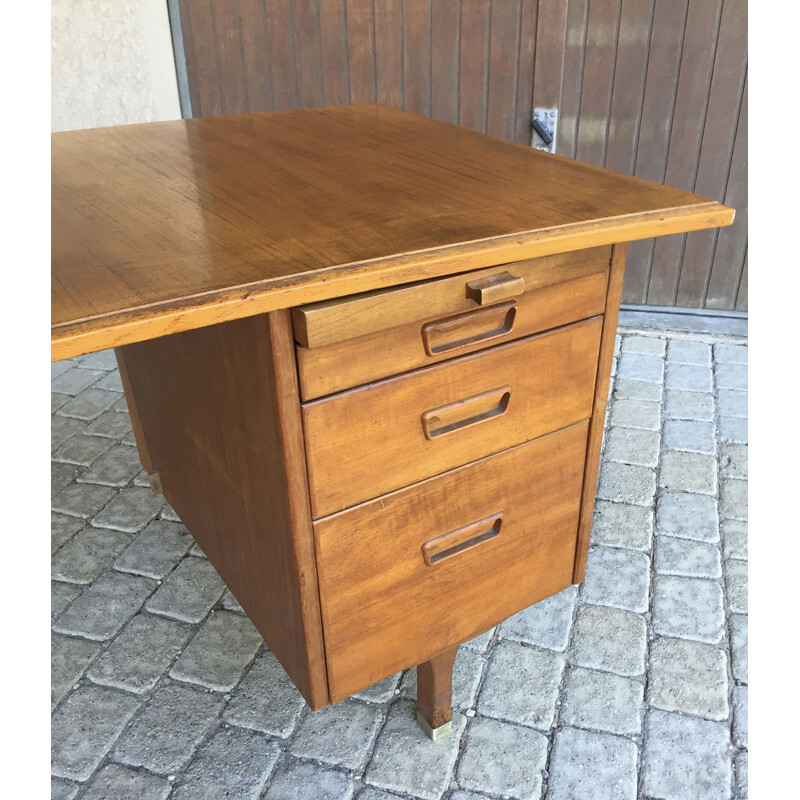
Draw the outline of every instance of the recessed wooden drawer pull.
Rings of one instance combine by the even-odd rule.
[[[484,340],[506,335],[512,330],[518,306],[514,300],[502,304],[474,310],[447,318],[427,323],[421,329],[424,348],[428,356],[435,356],[444,352],[468,346]]]
[[[503,512],[499,512],[427,541],[422,546],[423,559],[427,565],[432,566],[438,562],[457,554],[495,537],[499,534],[503,518]]]
[[[508,271],[476,279],[466,283],[466,297],[481,305],[486,305],[520,295],[524,292],[524,278],[511,275]]]
[[[426,438],[433,439],[444,434],[469,426],[473,425],[503,414],[507,409],[510,398],[511,386],[503,386],[424,412],[422,416],[422,425]]]

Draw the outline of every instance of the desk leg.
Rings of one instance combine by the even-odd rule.
[[[451,728],[452,702],[452,676],[453,666],[458,647],[454,647],[427,661],[417,667],[417,720],[425,732],[433,741],[449,734]]]

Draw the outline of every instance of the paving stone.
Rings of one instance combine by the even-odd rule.
[[[52,510],[66,514],[87,519],[93,516],[101,509],[115,496],[116,492],[112,488],[88,484],[73,484],[68,486],[50,502]]]
[[[114,565],[115,569],[156,579],[162,579],[168,575],[179,561],[184,557],[195,541],[182,524],[160,520],[154,520],[135,538],[124,552],[117,559]],[[184,601],[185,595],[181,594],[181,600]]]
[[[669,450],[664,452],[659,477],[659,486],[669,490],[714,495],[717,491],[717,462],[713,456]]]
[[[645,467],[609,462],[603,462],[600,466],[600,472],[597,493],[597,498],[614,502],[621,502],[635,505],[648,506],[652,504],[656,487],[656,475],[654,471]]]
[[[53,392],[51,395],[51,414],[52,414],[65,404],[70,398],[70,396],[66,394],[59,393]]]
[[[642,616],[611,607],[585,605],[579,607],[576,615],[570,659],[571,663],[589,668],[612,672],[627,677],[637,676],[645,672],[645,654],[647,641],[645,620]]]
[[[258,798],[266,784],[280,754],[280,749],[276,743],[255,732],[232,728],[222,728],[201,747],[172,796],[172,800],[252,800]]]
[[[734,686],[732,700],[733,708],[733,714],[732,735],[734,746],[741,748],[748,748],[748,687],[744,686]]]
[[[553,726],[559,686],[565,663],[563,657],[552,652],[502,640],[494,649],[492,658],[489,662],[477,705],[480,714],[546,730]]]
[[[592,544],[648,551],[651,545],[653,529],[653,510],[646,507],[621,504],[598,500],[595,505],[591,536]]]
[[[91,785],[90,789],[83,796],[81,800],[166,800],[172,788],[169,781],[159,777],[141,773],[116,764],[109,764],[100,771]]]
[[[499,633],[503,638],[535,645],[562,653],[568,645],[576,596],[576,586],[571,586],[543,600],[509,618],[500,627]]]
[[[728,698],[727,662],[724,651],[712,645],[680,639],[658,637],[651,644],[647,700],[650,705],[663,710],[680,712],[715,720],[726,720],[729,712]]]
[[[542,772],[546,765],[548,739],[542,734],[532,730],[491,719],[474,718],[470,723],[466,738],[466,745],[458,766],[457,776],[459,784],[468,789],[527,800],[539,800],[542,787]]]
[[[391,793],[372,787],[366,787],[358,796],[357,800],[398,800],[398,795]],[[473,797],[477,800],[485,800],[485,797],[478,797],[470,793],[463,793],[457,792],[452,795],[450,800],[472,800]]]
[[[51,771],[54,776],[85,782],[93,773],[138,707],[139,701],[130,695],[101,687],[83,686],[70,694],[51,717]]]
[[[168,503],[165,503],[159,515],[162,519],[170,521],[181,522],[181,519]]]
[[[94,388],[87,388],[59,409],[58,414],[89,422],[97,418],[113,404],[119,397],[118,393],[106,391]]]
[[[85,428],[85,423],[79,420],[74,419],[57,415],[51,416],[51,451],[55,452],[67,441]]]
[[[664,361],[662,357],[651,355],[627,352],[623,351],[619,361],[617,372],[618,377],[629,380],[636,380],[654,383],[661,383],[664,379]]]
[[[189,557],[183,560],[156,592],[147,605],[148,611],[191,623],[197,623],[203,620],[225,591],[225,585],[213,566],[205,559]]]
[[[73,800],[77,794],[81,787],[79,784],[55,778],[51,778],[51,800]]]
[[[548,800],[635,800],[637,791],[637,749],[633,742],[609,735],[564,727],[555,734],[550,766],[550,777],[547,795]]]
[[[748,684],[748,617],[745,615],[731,614],[730,619],[731,644],[732,662],[732,672],[735,679]]]
[[[264,796],[264,800],[351,800],[357,786],[343,773],[315,764],[289,761],[276,776]]]
[[[79,363],[74,359],[67,359],[60,361],[51,363],[51,381]]]
[[[667,353],[667,361],[676,363],[697,365],[711,367],[711,345],[701,342],[689,340],[671,338],[669,341],[669,347]]]
[[[122,397],[119,397],[112,407],[114,411],[127,413],[129,411],[126,399],[123,395]]]
[[[622,353],[632,353],[654,355],[663,357],[666,349],[666,340],[655,337],[630,335],[626,336],[621,348]]]
[[[192,632],[191,628],[180,623],[147,614],[139,614],[130,621],[101,657],[88,672],[88,676],[92,681],[139,694],[154,689],[158,680],[187,641]]]
[[[748,518],[748,482],[743,480],[727,479],[722,482],[720,494],[720,512],[721,516],[746,521]]]
[[[86,640],[54,634],[51,638],[51,710],[62,700],[82,676],[88,666],[101,650],[100,645]]]
[[[81,586],[54,581],[51,584],[51,623],[66,609],[68,605],[76,599],[81,594],[82,590]]]
[[[94,525],[135,533],[142,529],[157,515],[164,503],[163,496],[154,496],[150,490],[135,487],[123,489],[93,520]]]
[[[155,583],[149,579],[110,572],[103,575],[93,584],[85,590],[59,618],[54,628],[57,632],[81,636],[98,641],[105,641],[116,635],[130,618],[139,611],[146,599],[155,587]]]
[[[714,347],[714,357],[716,361],[721,362],[735,363],[744,364],[748,364],[748,347],[744,345],[737,345],[726,343],[717,343]]]
[[[51,554],[54,553],[75,534],[83,528],[85,524],[83,520],[73,517],[51,512]]]
[[[102,378],[94,384],[94,388],[112,391],[123,392],[124,388],[118,371],[114,370],[114,371],[109,372]]]
[[[658,463],[660,444],[660,438],[657,432],[631,428],[613,427],[608,431],[605,452],[605,456],[608,460],[654,468]]]
[[[358,692],[353,696],[368,702],[379,703],[386,703],[393,699],[399,692],[398,685],[402,677],[402,673],[396,673]]]
[[[642,727],[644,687],[640,682],[619,676],[572,666],[566,675],[560,721],[564,725],[598,730],[623,735],[640,735]]]
[[[465,717],[458,713],[453,713],[452,730],[448,736],[432,743],[415,720],[416,704],[401,700],[391,706],[386,724],[380,733],[372,758],[365,774],[366,782],[380,788],[408,794],[427,800],[439,800],[449,785],[465,724]]]
[[[723,388],[718,391],[717,403],[720,416],[726,416],[744,418],[748,418],[748,393],[745,391]]]
[[[67,582],[78,583],[88,583],[96,579],[99,574],[105,571],[130,542],[130,536],[125,533],[98,528],[86,527],[61,547],[51,560],[51,577]]]
[[[635,400],[619,399],[613,403],[610,412],[610,423],[615,426],[635,428],[656,431],[660,429],[661,422],[660,407],[658,403]]]
[[[263,639],[247,617],[225,611],[219,611],[212,614],[186,648],[170,672],[171,677],[198,684],[217,691],[228,692],[237,684],[247,664],[252,660],[263,643]]]
[[[51,380],[51,391],[67,394],[71,396],[76,396],[89,387],[105,374],[103,370],[81,369],[74,365]]]
[[[131,432],[131,424],[129,415],[116,412],[112,410],[104,413],[85,428],[86,433],[96,436],[110,438],[116,440],[120,440],[126,435]]]
[[[736,785],[739,791],[738,797],[746,799],[748,796],[748,752],[738,752],[734,759],[734,766]]]
[[[656,538],[654,563],[656,571],[661,574],[694,577],[718,578],[722,575],[720,554],[718,548],[711,544],[663,535]]]
[[[222,607],[227,610],[242,614],[246,613],[239,602],[227,588],[219,602]]]
[[[362,703],[351,701],[345,701],[305,715],[288,750],[295,756],[309,758],[336,766],[362,772],[366,766],[376,737],[384,719],[384,713],[382,709]]]
[[[256,730],[283,738],[287,737],[294,731],[301,714],[306,707],[305,701],[271,651],[266,651],[259,655],[236,689],[224,713],[224,719],[233,725]]]
[[[645,727],[643,758],[643,791],[646,796],[674,800],[729,800],[732,780],[728,729],[719,723],[653,709],[648,715]]]
[[[667,418],[703,421],[714,421],[714,397],[709,393],[704,393],[674,389],[668,389],[665,393],[664,413]]]
[[[731,443],[722,445],[720,453],[720,470],[723,477],[741,479],[748,479],[748,446],[745,444],[735,444]]]
[[[731,560],[726,563],[725,580],[728,606],[732,612],[748,614],[748,566],[747,562]]]
[[[120,738],[115,748],[113,756],[115,760],[130,766],[141,767],[160,774],[172,773],[182,769],[188,764],[202,740],[216,723],[225,701],[219,696],[188,687],[172,684],[159,689],[141,713]]]
[[[615,397],[619,400],[624,399],[656,402],[660,402],[663,394],[663,386],[659,384],[640,381],[629,380],[622,378],[617,378],[614,382]]]
[[[696,578],[657,575],[654,582],[653,615],[653,623],[656,633],[668,636],[692,639],[713,643],[719,642],[723,634],[724,618],[722,592],[718,583],[711,580]]]
[[[199,544],[195,543],[192,547],[190,551],[190,555],[195,556],[199,558],[207,558],[207,556],[199,545]]]
[[[465,648],[459,648],[454,664],[452,684],[452,705],[454,709],[464,710],[474,705],[476,694],[486,661],[481,655]],[[412,668],[407,671],[400,685],[401,695],[414,700],[417,698],[417,668]]]
[[[588,554],[586,577],[581,587],[580,593],[581,601],[589,604],[611,606],[635,612],[645,612],[648,607],[648,598],[650,567],[650,560],[645,554],[633,551],[602,547],[591,547]]]
[[[718,363],[715,371],[717,387],[720,388],[744,390],[748,390],[748,369],[747,364]]]
[[[93,353],[85,357],[79,364],[80,368],[96,370],[112,371],[118,369],[118,365],[113,348]]]
[[[664,427],[664,449],[675,450],[714,455],[716,451],[716,443],[713,423],[688,420],[666,420]]]
[[[491,628],[491,629],[465,643],[463,646],[476,652],[486,652],[489,648],[491,640],[495,633],[496,628]]]
[[[716,499],[706,495],[665,491],[658,497],[656,515],[656,530],[659,535],[664,534],[697,541],[714,542],[719,541],[719,522]]]
[[[703,366],[673,363],[668,363],[666,373],[666,388],[697,392],[712,392],[712,371],[710,366]]]
[[[140,486],[146,488],[150,488],[150,481],[148,473],[144,469],[140,469],[135,476],[132,481],[132,486]]]
[[[80,474],[81,468],[75,465],[67,464],[56,462],[51,462],[51,498],[54,498],[69,486],[77,477]]]
[[[96,460],[89,470],[82,474],[79,480],[83,482],[119,487],[126,486],[141,469],[138,452],[135,448],[122,445],[115,445]],[[106,442],[103,438],[99,441]]]
[[[735,417],[721,416],[718,425],[718,434],[721,441],[725,442],[746,444],[748,441],[748,422],[746,418],[739,418]]]
[[[615,340],[613,353],[616,357],[621,351],[622,344],[624,339],[618,331],[615,335]]]
[[[88,435],[84,432],[74,434],[53,455],[53,460],[87,467],[112,447],[114,443],[105,438]]]

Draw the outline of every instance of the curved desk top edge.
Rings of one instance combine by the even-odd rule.
[[[425,279],[494,266],[523,259],[671,234],[714,228],[732,224],[735,211],[713,200],[692,205],[525,232],[336,266],[265,280],[181,299],[126,309],[51,326],[51,360],[57,361],[123,345],[303,304]]]

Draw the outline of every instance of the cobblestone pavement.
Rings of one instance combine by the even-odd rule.
[[[460,649],[454,670],[454,734],[433,744],[414,721],[415,671],[395,675],[322,712],[312,713],[170,507],[152,495],[138,459],[113,354],[106,352],[52,365],[52,797],[88,800],[198,800],[228,798],[379,800],[410,796],[430,800],[474,800],[481,797],[559,800],[650,798],[699,800],[747,796],[747,344],[718,338],[622,332],[618,342],[587,580],[517,615]]]

